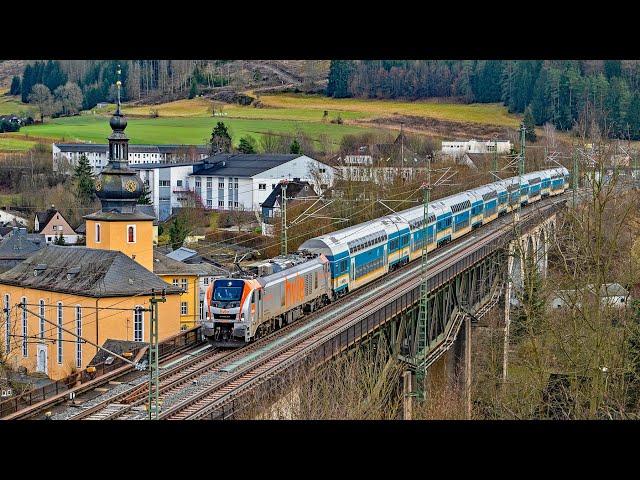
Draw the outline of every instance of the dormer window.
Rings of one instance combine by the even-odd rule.
[[[46,264],[37,264],[34,269],[34,276],[37,276],[42,272],[46,270],[47,266]]]
[[[72,280],[80,271],[80,267],[73,267],[67,271],[67,275],[66,276],[67,280]]]

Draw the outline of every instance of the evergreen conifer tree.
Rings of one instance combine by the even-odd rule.
[[[231,137],[226,126],[223,122],[218,122],[212,131],[210,142],[211,150],[212,154],[224,153],[228,153],[231,151],[232,141]]]
[[[178,215],[172,223],[169,229],[169,238],[171,245],[174,250],[181,247],[185,239],[188,234],[188,227],[184,218]]]
[[[21,91],[21,81],[19,76],[13,76],[9,92],[10,95],[19,95]]]
[[[80,201],[81,205],[86,205],[94,198],[94,185],[92,169],[86,156],[83,154],[80,158],[77,165],[75,166],[73,175],[77,197]]]
[[[187,98],[191,99],[195,98],[198,94],[198,89],[195,78],[192,78],[191,83],[189,94],[189,97]]]
[[[252,136],[248,135],[241,138],[239,142],[238,150],[242,153],[249,154],[256,154],[256,141]]]
[[[142,192],[137,202],[140,205],[152,205],[151,194],[149,187],[147,183],[144,183]]]
[[[290,146],[290,154],[302,154],[301,146],[300,145],[297,139],[294,139]]]
[[[535,130],[535,125],[534,118],[532,112],[531,106],[530,105],[525,109],[523,121],[526,130],[525,134],[526,140],[530,142],[534,142],[538,139]]]

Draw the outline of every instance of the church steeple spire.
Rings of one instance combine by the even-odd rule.
[[[96,182],[96,193],[102,204],[102,212],[130,213],[134,212],[136,203],[142,192],[142,182],[136,173],[128,167],[128,138],[124,132],[127,126],[127,121],[121,111],[121,71],[119,64],[117,72],[118,78],[116,83],[117,91],[117,107],[109,122],[113,133],[108,137],[109,145],[109,161]]]

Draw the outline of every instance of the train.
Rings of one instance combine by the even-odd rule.
[[[420,205],[305,241],[294,254],[276,257],[255,265],[251,271],[246,271],[238,278],[222,278],[212,281],[206,292],[206,317],[201,323],[203,336],[215,345],[233,347],[243,345],[272,332],[420,257],[425,243],[429,252],[476,229],[521,206],[537,202],[543,198],[559,195],[569,188],[569,171],[562,167],[526,173],[429,202],[427,225],[424,221],[424,207]]]

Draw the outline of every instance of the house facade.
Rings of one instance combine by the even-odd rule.
[[[65,244],[71,245],[76,244],[81,236],[72,228],[61,213],[52,205],[49,209],[43,212],[36,212],[34,219],[34,232],[44,236],[47,244],[54,243],[62,234]]]

